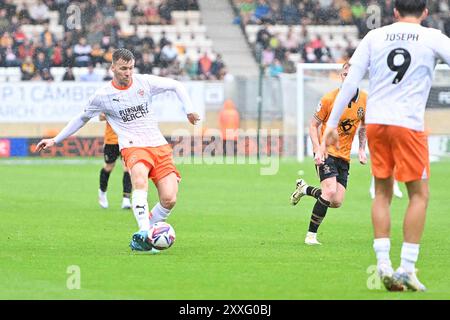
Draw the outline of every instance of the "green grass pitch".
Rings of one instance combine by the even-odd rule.
[[[368,191],[370,180],[369,166],[360,166],[354,159],[350,170],[349,185],[344,205],[339,209],[330,209],[319,231],[320,247],[307,247],[303,242],[314,200],[304,197],[297,207],[289,206],[289,197],[299,170],[304,170],[304,178],[312,185],[318,183],[311,160],[301,164],[288,160],[281,161],[279,172],[271,176],[262,176],[258,165],[177,165],[183,177],[176,207],[168,221],[175,227],[177,239],[173,247],[157,255],[151,255],[131,252],[128,246],[132,233],[136,231],[136,223],[131,211],[120,210],[121,192],[121,175],[119,166],[111,176],[109,192],[110,209],[104,210],[97,205],[98,174],[102,163],[99,158],[85,164],[39,163],[26,165],[0,161],[1,186],[0,191],[0,299],[227,299],[283,299],[449,299],[450,283],[447,276],[450,266],[449,208],[448,177],[450,162],[432,163],[431,197],[418,265],[419,277],[428,288],[426,293],[390,293],[377,288],[372,266],[376,263],[372,248],[371,203]],[[394,267],[398,267],[402,238],[402,218],[407,203],[406,199],[394,199],[392,213],[392,242],[391,257]],[[80,289],[68,289],[67,284],[73,277],[70,266],[79,268]],[[152,183],[149,194],[149,206],[153,206],[158,198]]]

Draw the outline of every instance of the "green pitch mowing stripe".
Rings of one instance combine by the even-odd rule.
[[[303,244],[314,200],[304,197],[296,208],[289,205],[289,197],[299,170],[303,170],[305,179],[312,185],[318,182],[311,160],[301,165],[291,161],[282,161],[277,175],[261,176],[259,165],[178,165],[183,177],[176,207],[168,221],[174,226],[178,238],[173,247],[157,255],[134,253],[127,248],[132,234],[137,228],[132,212],[121,210],[121,170],[119,164],[111,176],[108,194],[111,209],[103,210],[96,203],[101,160],[92,163],[65,163],[13,165],[0,162],[1,187],[0,192],[0,299],[448,299],[450,295],[450,282],[445,276],[450,268],[448,227],[450,223],[448,188],[448,174],[450,162],[432,163],[431,197],[427,221],[418,263],[419,277],[430,291],[424,293],[389,293],[382,289],[368,289],[377,285],[372,265],[376,262],[372,247],[372,233],[369,192],[370,176],[369,167],[353,162],[350,173],[349,186],[344,205],[339,209],[330,209],[319,231],[320,247],[310,247]],[[394,265],[398,267],[402,237],[401,226],[407,199],[393,199],[391,255]],[[152,184],[148,203],[152,207],[158,199]]]

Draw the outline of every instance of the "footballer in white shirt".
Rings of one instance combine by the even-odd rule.
[[[426,291],[425,287],[417,278],[415,266],[419,253],[419,244],[423,232],[429,195],[428,180],[430,176],[427,135],[424,131],[424,113],[432,82],[435,67],[439,59],[450,65],[450,39],[438,30],[421,26],[421,22],[428,16],[427,0],[395,0],[394,13],[397,22],[369,32],[359,45],[350,61],[351,66],[347,77],[337,98],[325,132],[320,152],[326,158],[326,145],[336,144],[337,138],[336,128],[339,118],[348,102],[355,93],[360,82],[368,69],[370,83],[366,113],[367,135],[372,165],[372,172],[375,177],[375,197],[372,207],[372,219],[374,230],[374,248],[378,263],[378,272],[387,290],[399,290]],[[401,252],[401,265],[394,273],[390,258],[390,203],[392,198],[394,178],[401,182],[405,182],[408,191],[409,201],[404,220],[404,240]]]
[[[182,103],[186,112],[188,121],[194,125],[199,121],[199,115],[195,112],[187,91],[183,84],[175,80],[151,75],[133,75],[135,61],[133,53],[126,49],[122,48],[114,51],[111,69],[113,73],[113,80],[96,91],[83,112],[70,121],[62,131],[54,138],[41,140],[36,147],[37,152],[49,148],[75,133],[92,118],[102,113],[118,137],[120,150],[126,166],[131,174],[132,190],[132,209],[140,230],[134,234],[130,246],[132,250],[145,251],[155,251],[148,242],[147,232],[154,223],[166,220],[176,203],[180,175],[173,162],[172,149],[160,131],[152,107],[152,97],[165,91],[174,91]],[[150,178],[158,189],[159,200],[150,211],[147,201],[148,184]]]

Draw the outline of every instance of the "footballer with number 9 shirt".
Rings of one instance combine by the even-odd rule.
[[[347,77],[337,98],[319,149],[320,156],[327,157],[327,147],[337,142],[337,128],[340,116],[344,111],[348,100],[354,95],[360,82],[368,70],[370,83],[366,117],[368,143],[371,157],[372,171],[375,178],[375,198],[372,205],[372,220],[374,231],[374,240],[373,247],[376,255],[378,274],[388,291],[400,290],[425,291],[426,287],[417,278],[415,265],[418,259],[420,242],[424,227],[429,195],[429,185],[430,169],[427,136],[424,129],[424,113],[431,87],[435,67],[439,58],[450,66],[450,39],[437,29],[421,27],[421,22],[426,19],[428,12],[426,0],[396,0],[394,6],[394,15],[397,22],[387,26],[370,31],[359,44],[350,61],[351,66]],[[394,272],[390,258],[390,233],[391,229],[390,204],[392,199],[394,178],[406,184],[409,200],[403,224],[403,241],[400,267]]]

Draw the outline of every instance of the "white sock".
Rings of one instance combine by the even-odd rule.
[[[150,228],[149,216],[148,211],[147,192],[143,190],[134,190],[132,193],[132,206],[133,212],[139,227],[139,231],[145,230],[149,230]]]
[[[158,222],[162,221],[166,221],[166,220],[169,215],[171,211],[171,210],[165,208],[158,202],[153,208],[151,211],[150,218],[150,225],[152,225]]]
[[[307,233],[307,237],[311,237],[316,238],[317,237],[317,233],[312,232],[308,231]]]
[[[377,238],[379,239],[374,239],[373,247],[376,254],[378,265],[382,264],[386,264],[390,266],[392,265],[391,262],[389,252],[390,254],[390,239],[388,238]]]
[[[402,247],[401,254],[401,267],[407,272],[415,272],[415,264],[417,261],[419,253],[419,244],[408,243],[404,242]]]

